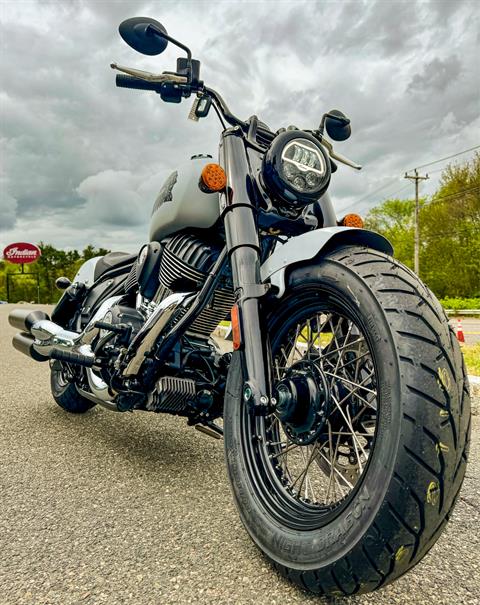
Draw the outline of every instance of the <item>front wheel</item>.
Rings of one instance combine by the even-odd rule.
[[[228,471],[237,508],[249,535],[283,575],[314,594],[347,595],[372,591],[394,580],[422,559],[438,538],[451,513],[463,480],[468,447],[470,408],[467,380],[458,344],[438,301],[412,272],[385,254],[364,248],[347,247],[331,253],[314,266],[296,267],[289,277],[287,293],[267,316],[277,406],[264,416],[251,413],[242,401],[243,375],[240,354],[234,355],[228,377],[224,419],[225,445]]]

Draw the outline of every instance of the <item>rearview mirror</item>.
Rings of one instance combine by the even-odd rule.
[[[168,40],[162,37],[162,34],[167,35],[167,31],[162,24],[153,19],[145,17],[137,17],[124,20],[119,27],[119,32],[123,40],[131,47],[138,52],[147,55],[157,55],[163,52],[166,48],[168,44]]]
[[[330,138],[336,141],[342,141],[347,139],[350,137],[351,133],[350,119],[345,116],[341,111],[333,109],[326,114],[325,121],[325,128]]]

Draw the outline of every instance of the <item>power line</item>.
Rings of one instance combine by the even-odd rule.
[[[393,192],[389,194],[389,196],[393,196],[396,195],[402,191],[403,191],[408,188],[409,188],[409,183],[405,184],[400,188]],[[385,197],[384,199],[386,199]]]
[[[408,172],[410,172],[416,169],[418,170],[435,164],[461,155],[480,148],[480,144],[471,148],[462,151],[431,162],[418,166],[407,171]]]
[[[394,184],[394,182],[399,180],[399,177],[395,177],[390,183],[385,184],[381,186],[375,190],[365,195],[361,198],[352,204],[352,206],[362,202],[363,201],[368,199],[372,196],[386,188]]]
[[[374,195],[394,184],[400,177],[395,177],[391,181],[368,193],[345,208],[341,211],[343,212],[347,211],[355,207],[359,204],[370,199]],[[480,148],[480,144],[473,147],[440,159],[436,160],[406,171],[406,173],[436,164],[441,162],[461,155]],[[388,194],[389,196],[393,196],[407,188],[408,187],[403,187],[392,193]],[[444,167],[429,172],[432,174],[442,171],[446,168]]]
[[[362,202],[362,199],[351,204],[342,210],[342,212],[345,212],[357,206],[358,206],[358,204]],[[406,189],[409,185],[407,184],[408,185],[404,185],[399,189],[398,189],[393,192],[388,194],[388,197],[394,196],[400,192]],[[368,199],[374,192],[370,193],[367,197],[363,198],[364,200]],[[387,199],[387,197],[383,197],[381,201],[383,201]],[[367,211],[368,207],[361,209]],[[376,200],[375,203],[379,203]],[[390,183],[390,185],[392,184],[394,183]],[[386,187],[381,187],[384,188]]]
[[[457,191],[457,192],[436,198],[431,199],[429,202],[425,202],[423,206],[437,203],[446,199],[451,198],[455,199],[458,198],[463,197],[463,194],[478,190],[480,190],[480,186],[477,186],[473,187]]]

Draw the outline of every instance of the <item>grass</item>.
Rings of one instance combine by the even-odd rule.
[[[474,344],[466,344],[462,345],[462,350],[467,368],[467,374],[473,375],[480,376],[480,343],[476,343]]]

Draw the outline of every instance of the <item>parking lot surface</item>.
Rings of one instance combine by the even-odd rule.
[[[461,327],[464,334],[465,342],[468,344],[474,344],[480,342],[480,319],[475,317],[461,317]],[[450,323],[456,333],[459,326],[457,317],[450,317]]]
[[[48,365],[33,362],[13,349],[10,340],[15,331],[8,326],[6,318],[11,306],[0,305],[0,560],[0,605],[69,605],[116,604],[155,605],[191,603],[200,604],[266,604],[327,603],[324,599],[310,597],[278,576],[254,546],[243,529],[230,496],[223,459],[223,444],[187,427],[184,419],[143,413],[114,414],[97,407],[85,415],[73,416],[62,411],[50,397]],[[337,599],[334,603],[435,605],[478,604],[480,599],[479,416],[475,416],[470,464],[462,493],[449,526],[432,551],[412,572],[379,592],[354,599]]]

